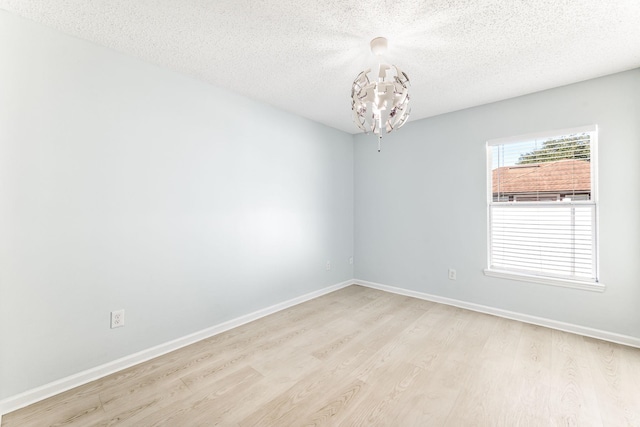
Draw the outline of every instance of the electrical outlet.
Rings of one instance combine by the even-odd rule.
[[[331,270],[331,263],[330,261],[326,261],[326,269],[327,271]]]
[[[124,324],[125,318],[124,319],[125,313],[124,309],[120,309],[122,310],[112,311],[111,314],[111,327],[112,329],[116,328],[123,327],[125,323]]]
[[[456,270],[452,268],[449,268],[448,273],[448,278],[451,280],[456,280]]]
[[[349,264],[352,265],[353,265],[353,260],[354,262],[353,257],[349,257]]]

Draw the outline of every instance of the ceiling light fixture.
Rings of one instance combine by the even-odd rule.
[[[409,77],[396,66],[383,63],[380,56],[386,52],[387,44],[387,39],[383,37],[377,37],[370,42],[371,50],[378,58],[378,73],[377,80],[371,81],[368,76],[370,68],[358,74],[352,85],[352,108],[354,121],[358,127],[366,133],[371,132],[378,136],[378,151],[380,151],[381,140],[383,133],[389,133],[395,129],[400,128],[408,119],[410,112],[408,88],[409,82]]]

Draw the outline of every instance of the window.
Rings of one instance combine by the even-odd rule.
[[[597,188],[596,173],[597,163],[597,126],[590,126],[487,141],[488,189],[488,230],[489,246],[487,275],[597,290],[604,289],[598,282],[597,241]]]

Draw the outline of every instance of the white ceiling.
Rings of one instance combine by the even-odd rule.
[[[640,66],[640,0],[447,0],[413,1],[365,0],[355,1],[321,0],[0,0],[0,8],[67,33],[232,90],[350,133],[359,131],[351,121],[350,102],[351,83],[358,73],[373,61],[368,42],[378,35],[389,39],[388,61],[399,66],[411,78],[412,115],[410,121],[580,81]]]

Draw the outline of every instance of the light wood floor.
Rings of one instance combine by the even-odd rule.
[[[357,286],[352,286],[275,314],[3,416],[2,426],[202,426],[301,426],[314,425],[343,426],[640,426],[640,350],[558,331]]]

